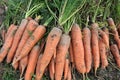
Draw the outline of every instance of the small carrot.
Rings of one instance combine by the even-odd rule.
[[[7,37],[8,36],[15,25],[13,24],[11,24],[8,29],[5,37]]]
[[[91,69],[92,62],[92,58],[91,47],[91,32],[89,28],[85,27],[83,30],[83,43],[85,55],[85,61],[86,69],[86,73],[89,73]]]
[[[40,66],[39,64],[39,69],[36,73],[36,75],[35,80],[41,80],[43,74],[50,61],[54,54],[54,50],[55,50],[58,43],[62,34],[62,30],[61,30],[58,28],[54,27],[50,32],[48,35],[45,48],[43,55],[41,59]]]
[[[72,42],[71,40],[69,50],[70,57],[70,61],[73,65],[74,63],[73,50]]]
[[[92,50],[93,62],[95,71],[95,75],[96,77],[96,73],[98,66],[99,68],[100,62],[100,58],[99,49],[99,45],[98,40],[99,42],[98,37],[98,24],[97,23],[93,23],[91,26],[91,38]]]
[[[69,65],[68,70],[67,80],[72,80],[72,75],[71,70]]]
[[[18,46],[18,45],[23,33],[28,22],[26,19],[23,19],[21,22],[20,27],[19,25],[18,29],[15,34],[12,46],[8,53],[7,58],[7,63],[10,63],[12,60],[14,56],[16,50]]]
[[[26,72],[25,73],[25,80],[32,80],[32,74],[34,74],[35,68],[37,64],[37,62],[39,55],[39,49],[40,49],[39,45],[35,45],[31,51],[29,55],[29,60]]]
[[[109,39],[109,32],[108,28],[104,27],[103,30],[107,35]]]
[[[105,45],[102,39],[100,37],[99,42],[99,50],[101,62],[102,66],[101,66],[104,70],[108,65],[107,57]]]
[[[12,24],[13,28],[12,27],[11,31],[7,37],[6,38],[5,42],[2,47],[0,51],[0,64],[2,62],[7,55],[8,52],[13,42],[13,40],[15,33],[17,29],[17,26],[13,25]]]
[[[34,30],[35,30],[38,25],[38,23],[34,20],[30,20],[27,25],[27,27],[26,27],[21,39],[16,51],[15,56],[14,54],[13,63],[14,61],[19,55],[23,47],[27,40],[30,36]],[[18,66],[18,62],[17,62],[13,65],[12,65],[14,68],[16,70]]]
[[[26,56],[20,60],[19,63],[20,76],[21,79],[25,70],[28,65],[28,56]]]
[[[118,67],[120,68],[120,57],[119,50],[116,44],[112,44],[110,50],[111,48],[111,51],[116,61]]]
[[[1,35],[3,42],[5,42],[6,30],[4,29],[1,30]]]
[[[84,49],[83,45],[82,36],[81,30],[78,24],[73,24],[71,31],[71,37],[73,48],[73,54],[76,68],[78,71],[78,72],[82,73],[83,77],[84,80],[84,77],[85,79],[84,74],[86,71],[85,60],[84,53]]]
[[[69,67],[69,59],[65,59],[64,72],[64,80],[66,80],[68,75]]]

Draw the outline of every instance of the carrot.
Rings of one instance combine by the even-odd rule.
[[[21,79],[25,70],[28,65],[28,56],[26,56],[20,60],[19,64],[19,68],[21,75],[20,73],[20,77]]]
[[[12,60],[14,56],[16,50],[18,46],[18,45],[23,33],[28,22],[28,20],[24,19],[21,21],[20,27],[19,25],[18,29],[15,34],[12,46],[8,53],[7,58],[7,63],[10,63]]]
[[[72,80],[72,75],[71,70],[69,65],[68,67],[68,71],[67,80]]]
[[[72,42],[71,40],[69,50],[70,57],[70,61],[73,65],[74,63],[73,50]]]
[[[111,51],[116,61],[118,67],[120,68],[120,57],[119,50],[116,44],[112,44],[110,50],[111,48]]]
[[[64,70],[65,61],[66,55],[67,54],[70,43],[70,36],[66,34],[63,34],[57,47],[57,48],[56,52],[57,50],[56,55],[57,53],[56,58],[55,72],[55,80],[61,80],[62,79],[62,75]]]
[[[66,80],[68,75],[69,67],[69,59],[67,59],[65,60],[64,71],[64,80]]]
[[[4,29],[1,30],[1,35],[3,42],[5,42],[6,30]]]
[[[107,35],[109,39],[109,32],[108,28],[104,27],[103,30]]]
[[[52,80],[54,80],[55,68],[55,66],[54,57],[53,57],[50,62],[48,68],[49,68],[49,72],[50,78]]]
[[[62,34],[62,31],[58,28],[54,27],[50,32],[48,35],[45,48],[43,55],[41,59],[40,66],[39,64],[39,69],[36,73],[36,77],[35,80],[41,80],[43,74],[51,59],[54,54],[54,50],[55,50],[58,43]]]
[[[5,37],[7,37],[8,36],[15,25],[13,24],[11,24],[8,29]]]
[[[84,48],[85,60],[86,69],[86,73],[89,73],[91,69],[92,62],[92,58],[91,47],[91,32],[89,28],[85,27],[83,30],[83,44]]]
[[[37,62],[39,55],[39,49],[40,49],[39,45],[35,45],[31,51],[29,56],[29,60],[26,72],[25,73],[25,80],[32,80],[32,74],[34,74],[35,68],[37,64]]]
[[[34,46],[43,36],[46,31],[46,29],[43,25],[39,25],[35,30],[33,33],[28,39],[22,49],[19,55],[18,54],[18,58],[17,56],[16,58],[13,62],[13,64],[17,62],[24,57],[27,56],[30,51]]]
[[[83,45],[82,38],[81,30],[78,24],[73,24],[71,31],[71,36],[73,47],[73,54],[76,68],[78,71],[78,72],[82,73],[83,77],[84,80],[84,77],[85,79],[84,74],[86,71],[85,61],[84,54],[84,49]]]
[[[117,43],[119,50],[120,48],[120,40],[118,32],[114,22],[112,18],[108,18],[107,21],[113,34],[114,38]]]
[[[11,32],[9,34],[6,38],[5,42],[2,47],[0,51],[0,64],[2,62],[7,55],[8,52],[12,44],[15,33],[17,29],[17,26],[13,25],[12,24],[13,28],[12,27]]]
[[[99,42],[99,50],[101,62],[102,66],[101,66],[104,70],[108,65],[108,63],[107,58],[105,45],[102,39],[100,37]]]
[[[101,35],[103,42],[105,43],[107,50],[109,47],[109,40],[108,36],[104,31],[100,30],[99,29],[100,37]]]
[[[98,37],[98,24],[97,23],[93,23],[91,26],[91,38],[92,50],[93,62],[95,71],[95,75],[96,77],[96,73],[98,66],[99,68],[100,62],[100,58],[99,49],[99,45],[98,40],[99,42]]]
[[[27,27],[26,27],[21,39],[16,51],[15,56],[14,54],[13,63],[15,59],[19,56],[20,52],[22,49],[27,40],[30,36],[33,31],[35,30],[38,25],[38,23],[34,20],[30,20],[27,25]],[[16,70],[18,66],[18,62],[16,63],[13,65],[12,65],[14,68]]]

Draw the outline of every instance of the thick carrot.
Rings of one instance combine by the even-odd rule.
[[[23,33],[28,22],[28,20],[24,19],[21,21],[20,27],[19,25],[18,29],[15,34],[12,46],[9,52],[8,51],[7,59],[7,63],[10,63],[12,60],[14,56],[16,50],[18,46],[18,45]]]
[[[5,42],[2,47],[0,51],[0,64],[2,62],[7,55],[8,52],[13,42],[14,36],[17,29],[17,26],[13,25],[13,28],[12,28],[10,33],[9,34],[6,38]]]
[[[10,33],[12,29],[15,25],[13,24],[11,24],[8,29],[5,37],[7,37]]]
[[[78,71],[79,72],[83,74],[83,78],[84,78],[84,74],[86,71],[85,60],[84,53],[84,49],[83,45],[82,36],[81,30],[78,24],[73,24],[71,31],[71,36],[73,47],[73,51],[75,64],[76,68]]]
[[[72,80],[72,75],[70,66],[69,65],[68,70],[67,80]]]
[[[27,40],[30,36],[34,30],[35,30],[38,25],[38,23],[34,20],[30,20],[27,25],[27,27],[26,27],[21,39],[16,51],[15,55],[13,59],[13,63],[14,61],[19,55],[23,47]],[[16,71],[17,67],[18,68],[18,62],[13,65],[12,65]]]
[[[89,28],[85,27],[83,30],[83,44],[84,48],[85,60],[86,69],[86,73],[89,73],[91,69],[92,62],[92,58],[91,47],[91,32]]]
[[[100,35],[102,39],[105,44],[107,49],[109,48],[109,40],[108,36],[104,31],[100,30],[99,31]]]
[[[25,78],[23,79],[28,80],[32,80],[32,74],[34,74],[35,68],[37,64],[38,56],[39,58],[39,49],[40,49],[39,45],[35,45],[31,51],[29,55],[29,60],[27,68],[25,75]]]
[[[106,52],[106,48],[104,43],[102,39],[100,37],[99,42],[99,50],[101,62],[102,66],[101,66],[104,70],[108,65],[107,56]]]
[[[67,51],[68,53],[68,49],[70,45],[70,36],[66,34],[63,34],[57,47],[57,48],[56,52],[57,50],[56,55],[56,59],[55,72],[55,80],[61,80],[62,78],[63,73],[64,69],[65,62]]]
[[[53,56],[50,62],[48,68],[49,68],[49,72],[50,78],[52,80],[54,80],[55,70],[55,63],[54,58]]]
[[[36,73],[36,77],[35,80],[41,80],[43,74],[51,59],[54,54],[54,50],[55,50],[58,43],[62,34],[62,31],[58,28],[54,27],[50,32],[47,38],[45,49],[42,57],[41,60],[39,67],[39,69]]]
[[[98,66],[99,68],[100,62],[100,58],[99,49],[99,45],[98,40],[99,42],[98,37],[98,24],[97,23],[93,23],[91,26],[91,38],[92,50],[93,62],[95,71],[95,75],[96,77],[96,73]]]
[[[28,59],[31,59],[27,56],[26,56],[20,60],[19,63],[20,76],[21,79],[25,70],[28,65]]]
[[[112,44],[110,48],[113,55],[116,61],[118,67],[120,68],[120,57],[119,50],[116,44]]]
[[[66,80],[68,75],[69,67],[69,59],[67,59],[65,60],[64,71],[64,80]]]
[[[19,55],[18,54],[18,58],[17,56],[16,58],[13,62],[13,64],[17,62],[24,57],[27,56],[30,51],[34,46],[43,36],[46,31],[46,29],[43,25],[39,25],[35,30],[33,33],[28,39],[22,49]]]

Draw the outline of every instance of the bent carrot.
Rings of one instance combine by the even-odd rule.
[[[86,72],[85,59],[84,54],[84,50],[82,38],[81,30],[78,24],[73,24],[71,31],[71,36],[73,47],[73,51],[75,64],[76,68],[78,71],[78,72],[82,73],[83,77],[84,80],[84,73]]]
[[[38,23],[34,20],[30,20],[27,25],[27,27],[26,27],[21,39],[16,51],[15,55],[13,59],[13,63],[14,61],[19,55],[23,47],[27,40],[31,35],[34,30],[35,30],[38,25]],[[12,65],[16,71],[17,67],[18,69],[18,62],[17,62],[13,65]]]
[[[69,67],[69,59],[67,59],[65,60],[64,71],[64,80],[66,80],[68,75]]]
[[[58,28],[54,27],[50,32],[48,35],[45,48],[43,55],[41,59],[40,66],[39,64],[39,69],[36,73],[36,77],[35,80],[41,80],[43,74],[51,59],[54,54],[54,50],[55,50],[58,43],[62,34],[62,31]]]
[[[89,28],[85,27],[83,30],[83,43],[85,55],[85,61],[86,69],[86,73],[89,73],[91,69],[92,62],[92,58],[91,47],[91,32]]]
[[[100,37],[99,42],[99,50],[101,62],[102,66],[101,66],[104,70],[108,65],[108,63],[107,58],[105,45],[102,39]]]
[[[28,55],[28,54],[30,51],[34,46],[43,36],[46,31],[46,29],[43,25],[39,25],[35,30],[31,36],[30,36],[25,44],[22,49],[19,55],[18,54],[18,58],[17,56],[16,58],[13,63],[13,64],[17,62],[21,59],[27,55]]]
[[[66,34],[63,34],[57,47],[56,52],[57,50],[56,55],[56,59],[55,72],[55,80],[61,80],[62,78],[63,73],[64,69],[65,62],[67,51],[68,53],[68,49],[70,44],[70,36]]]
[[[111,51],[114,57],[118,67],[120,68],[120,57],[119,50],[116,44],[112,44],[110,50],[111,48]]]
[[[26,72],[25,73],[25,78],[23,79],[28,80],[32,80],[32,74],[34,74],[34,71],[37,64],[37,62],[39,55],[39,49],[40,49],[39,45],[35,45],[31,51],[29,55],[29,60]]]
[[[17,26],[13,25],[12,24],[13,28],[12,27],[11,31],[7,37],[4,44],[3,45],[0,51],[0,64],[2,62],[5,57],[6,57],[9,50],[12,44],[15,33],[17,29]]]
[[[99,49],[99,45],[98,40],[99,42],[98,37],[98,24],[97,23],[93,23],[91,26],[91,38],[92,50],[93,62],[95,71],[95,75],[96,77],[96,73],[98,66],[99,68],[100,62],[100,58]]]
[[[18,29],[15,34],[12,46],[8,53],[7,58],[6,62],[7,60],[7,63],[10,63],[12,60],[14,56],[16,50],[18,46],[18,45],[23,33],[28,22],[26,19],[23,19],[21,22],[20,27],[19,25]]]

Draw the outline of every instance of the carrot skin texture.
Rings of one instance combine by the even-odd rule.
[[[4,44],[3,45],[0,51],[0,64],[2,62],[7,55],[8,52],[13,42],[14,36],[17,29],[17,26],[13,25],[13,29],[12,27],[11,31],[7,37]]]
[[[57,50],[56,55],[57,53],[56,58],[55,72],[55,80],[61,80],[62,78],[63,73],[64,69],[65,62],[67,51],[68,53],[68,49],[70,44],[70,36],[66,34],[63,34],[57,47],[57,48],[56,52]]]
[[[90,29],[86,27],[86,28],[83,29],[83,42],[84,48],[85,58],[86,72],[87,73],[89,73],[91,69],[92,63],[92,59],[91,46],[91,33]]]
[[[25,44],[22,49],[19,56],[17,57],[15,63],[27,55],[28,55],[28,54],[30,51],[34,46],[43,36],[46,31],[46,28],[44,26],[40,25],[35,29],[35,30],[31,36],[30,36]],[[14,64],[14,63],[13,62],[13,64]]]
[[[36,73],[36,77],[35,80],[41,80],[43,74],[51,59],[54,54],[54,50],[55,50],[58,43],[62,34],[62,30],[61,30],[58,28],[54,27],[50,32],[47,38],[45,49],[42,57],[41,60],[39,67],[39,69]]]
[[[116,44],[112,44],[110,48],[112,53],[114,57],[118,67],[120,68],[120,57],[119,50]]]
[[[84,50],[82,38],[81,30],[79,26],[80,25],[74,24],[73,25],[71,31],[71,38],[73,46],[73,52],[74,56],[73,54],[76,68],[78,71],[79,72],[83,74],[86,72],[85,60],[84,55]]]
[[[23,47],[27,40],[30,36],[33,31],[35,30],[38,25],[38,23],[34,20],[30,20],[27,25],[27,27],[26,27],[21,39],[16,51],[15,55],[13,59],[13,63],[14,61],[19,55]],[[12,65],[16,71],[17,67],[18,69],[18,62],[17,62],[13,65]]]
[[[39,54],[39,49],[40,49],[39,45],[35,45],[31,51],[29,57],[29,59],[27,69],[25,75],[25,80],[32,80],[32,74],[34,74],[35,68],[36,67]]]
[[[100,37],[99,42],[99,50],[101,62],[102,65],[101,66],[104,70],[108,65],[107,57],[105,45],[102,39]]]
[[[69,67],[69,59],[67,59],[65,60],[64,71],[64,80],[66,80],[68,75]]]
[[[26,19],[23,19],[21,22],[21,23],[16,32],[14,38],[12,46],[9,52],[8,53],[6,62],[9,63],[11,62],[13,58],[18,45],[23,33],[28,22]]]

